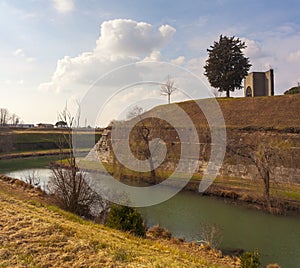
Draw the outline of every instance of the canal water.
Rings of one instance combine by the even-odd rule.
[[[240,248],[246,250],[253,250],[258,249],[261,255],[262,267],[269,263],[277,263],[283,267],[292,268],[300,267],[300,216],[276,216],[242,206],[238,206],[231,203],[226,203],[224,200],[210,197],[206,197],[190,192],[181,192],[167,201],[154,206],[139,209],[148,226],[152,226],[158,224],[168,229],[176,237],[183,237],[187,240],[200,240],[200,226],[204,223],[217,225],[223,234],[223,239],[219,248],[228,249],[235,249]],[[13,169],[3,172],[0,167],[0,173],[5,173],[9,176],[22,179],[33,172],[37,173],[41,180],[41,186],[45,187],[52,172],[46,168],[42,168],[39,161],[39,166],[32,169],[28,168],[21,170],[14,171]]]

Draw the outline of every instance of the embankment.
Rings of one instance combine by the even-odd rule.
[[[73,214],[61,210],[44,199],[35,199],[41,194],[33,189],[26,189],[21,185],[7,178],[4,181],[0,179],[0,267],[115,267],[240,267],[240,259],[223,256],[221,252],[176,239],[156,239],[150,236],[146,239],[138,238],[126,233],[108,228],[102,225],[87,221]]]

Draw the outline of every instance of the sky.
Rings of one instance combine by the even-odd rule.
[[[286,90],[300,82],[300,3],[296,0],[279,1],[275,0],[253,1],[225,0],[185,0],[148,1],[138,0],[125,1],[79,0],[0,0],[0,58],[0,107],[5,108],[21,117],[23,123],[56,123],[59,114],[67,104],[72,112],[82,104],[93,107],[92,112],[97,114],[92,118],[83,117],[86,125],[107,124],[110,120],[120,118],[134,105],[138,104],[148,109],[155,104],[166,103],[166,98],[160,95],[158,83],[164,80],[170,73],[180,89],[172,95],[172,101],[180,101],[192,98],[209,97],[211,89],[204,75],[203,67],[207,58],[207,50],[221,34],[238,37],[246,43],[245,55],[250,58],[251,71],[265,71],[273,67],[275,74],[275,94],[281,94]],[[243,96],[243,91],[239,90],[232,95]],[[191,82],[196,75],[198,81]],[[144,81],[158,82],[152,84]],[[96,123],[94,117],[100,118]]]

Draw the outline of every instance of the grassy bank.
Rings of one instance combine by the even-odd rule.
[[[61,146],[64,148],[68,148],[68,145],[65,141],[64,135],[68,134],[68,130],[60,129],[26,129],[4,128],[0,128],[0,156],[15,153],[13,154],[18,154],[32,152],[37,152],[49,150],[57,150]],[[95,142],[99,140],[101,136],[102,131],[86,130],[76,132],[76,137],[77,141],[81,143],[81,148],[86,147],[90,147],[89,142],[95,140]]]
[[[264,185],[262,179],[244,179],[233,177],[225,177],[217,176],[213,183],[203,194],[229,199],[233,201],[238,201],[242,204],[250,205],[258,209],[269,210],[269,209],[266,205],[266,201],[264,197]],[[94,172],[107,172],[113,175],[114,178],[120,180],[128,185],[147,184],[153,185],[165,180],[172,175],[171,171],[160,169],[156,169],[156,177],[153,181],[150,172],[139,173],[117,165],[114,166],[108,163],[99,164],[98,162],[89,161],[81,159],[79,166],[84,169]],[[300,212],[300,185],[279,183],[272,181],[270,183],[270,196],[274,210],[271,210],[272,213],[279,214],[284,214],[290,211],[295,211]],[[195,173],[184,189],[198,193],[199,185],[202,178],[202,174]],[[178,179],[182,179],[179,176]]]
[[[44,156],[32,157],[24,158],[4,159],[0,160],[0,173],[5,173],[13,171],[29,169],[36,168],[45,168],[49,167],[49,163],[58,160],[58,156],[56,155],[51,155],[49,156]]]
[[[175,240],[165,240],[143,239],[84,220],[70,213],[61,210],[52,204],[48,196],[34,189],[24,189],[23,185],[17,181],[8,183],[0,179],[0,267],[239,267],[239,260],[234,260],[228,257],[221,257],[220,253],[190,243],[186,243]]]

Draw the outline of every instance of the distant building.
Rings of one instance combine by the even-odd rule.
[[[254,72],[250,73],[245,77],[244,82],[244,91],[245,97],[267,96],[273,96],[274,94],[274,73],[273,69],[268,70],[270,71],[264,72]]]
[[[52,124],[39,123],[38,125],[37,123],[37,127],[40,128],[54,128],[54,125]]]

